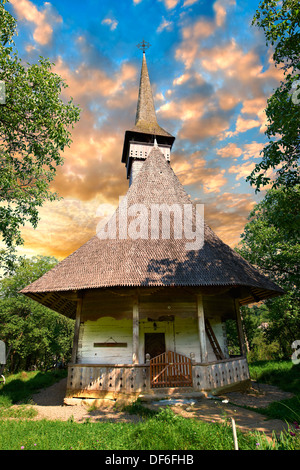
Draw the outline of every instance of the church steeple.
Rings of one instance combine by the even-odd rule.
[[[146,133],[156,134],[160,130],[160,126],[158,125],[157,121],[152,92],[146,59],[145,52],[143,52],[143,58],[140,79],[139,91],[135,124],[137,128]]]
[[[132,129],[126,131],[125,135],[122,159],[126,166],[127,170],[127,177],[130,181],[130,184],[137,173],[153,147],[154,143],[159,147],[168,161],[170,158],[170,152],[175,138],[161,127],[158,125],[151,86],[145,54],[145,49],[148,45],[144,41],[137,46],[143,49],[143,57],[140,78],[138,98],[135,125]]]

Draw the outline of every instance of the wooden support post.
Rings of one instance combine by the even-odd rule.
[[[202,295],[197,295],[197,305],[198,327],[200,347],[201,362],[203,363],[207,363],[208,361],[208,357],[206,341],[205,322],[204,316],[203,299]]]
[[[77,301],[76,316],[74,332],[73,346],[71,359],[71,363],[74,364],[76,363],[78,348],[79,333],[80,325],[81,314],[82,310],[83,298],[83,293],[79,291]]]
[[[132,360],[133,364],[138,364],[139,362],[139,311],[138,300],[138,296],[135,296],[133,302],[133,337],[132,342],[133,346],[132,351]]]
[[[238,300],[235,300],[235,305],[236,317],[238,332],[238,336],[240,347],[241,352],[242,356],[246,356],[246,348],[244,335],[243,328],[240,311],[240,305]]]

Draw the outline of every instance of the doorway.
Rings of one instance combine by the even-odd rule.
[[[146,359],[146,354],[150,354],[150,358],[152,358],[164,353],[166,351],[165,346],[165,333],[145,333],[145,357]]]

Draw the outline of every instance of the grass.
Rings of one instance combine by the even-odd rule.
[[[291,361],[261,361],[257,362],[251,363],[250,362],[249,367],[251,377],[261,383],[265,383],[269,384],[274,385],[280,388],[281,390],[291,392],[296,394],[300,394],[300,364],[295,364]]]
[[[271,419],[280,419],[294,424],[295,423],[300,424],[300,364],[295,365],[290,361],[261,361],[249,365],[250,373],[251,377],[259,382],[277,386],[282,390],[293,393],[295,396],[292,398],[272,403],[266,408],[258,409],[254,410],[257,411]]]
[[[21,372],[17,374],[8,375],[6,378],[6,382],[4,385],[0,385],[0,418],[31,418],[36,415],[36,411],[32,408],[24,405],[30,403],[32,394],[36,393],[42,389],[50,386],[62,378],[66,377],[66,370],[56,370],[58,371],[39,372],[41,371],[27,372]],[[13,407],[16,403],[19,407]]]
[[[64,422],[58,421],[0,420],[0,450],[7,450],[150,450],[234,450],[232,431],[230,427],[226,422],[222,424],[202,423],[176,415],[168,408],[162,410],[156,415],[135,424],[131,423],[114,423],[106,422],[92,423],[88,420],[84,423],[76,423],[71,420]],[[242,450],[256,450],[256,437],[238,432],[239,445]]]

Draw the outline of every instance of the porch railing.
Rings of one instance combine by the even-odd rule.
[[[162,361],[151,368],[150,364],[70,364],[68,368],[67,395],[75,397],[98,397],[105,396],[111,392],[113,394],[129,394],[133,393],[137,394],[146,393],[152,390],[165,387],[177,387],[192,386],[194,391],[212,390],[240,383],[250,379],[247,361],[245,357],[233,358],[206,364],[196,363],[182,363],[174,356],[174,360]],[[168,367],[168,375],[166,380],[166,371],[163,370]],[[154,384],[154,389],[151,385],[151,380]],[[155,386],[158,382],[159,386]]]

